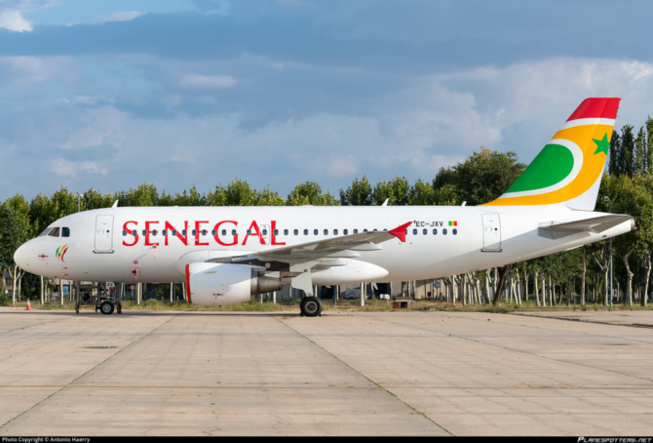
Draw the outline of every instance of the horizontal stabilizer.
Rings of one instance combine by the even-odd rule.
[[[603,215],[585,219],[568,222],[559,222],[553,221],[540,224],[538,232],[539,236],[555,239],[574,234],[583,232],[600,233],[610,229],[625,222],[630,221],[634,224],[633,218],[627,215],[611,214],[609,215]]]

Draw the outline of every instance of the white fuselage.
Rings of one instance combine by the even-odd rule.
[[[432,206],[322,207],[305,206],[301,207],[137,207],[100,209],[68,215],[50,226],[61,228],[57,235],[43,235],[28,242],[15,253],[16,262],[27,271],[52,278],[91,281],[150,282],[183,282],[186,264],[271,250],[360,232],[391,230],[410,221],[405,241],[395,238],[378,244],[378,248],[357,250],[335,255],[338,265],[315,269],[312,275],[313,284],[324,285],[363,281],[387,282],[434,278],[500,266],[570,249],[624,233],[633,229],[633,220],[629,219],[601,233],[580,232],[553,239],[542,234],[538,228],[546,223],[582,220],[606,214],[572,210],[559,206],[527,207],[442,207]]]

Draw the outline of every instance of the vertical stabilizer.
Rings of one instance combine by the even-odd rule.
[[[482,206],[509,206],[562,204],[571,209],[590,211],[594,210],[620,100],[619,98],[588,98],[573,112],[562,129],[558,131],[511,187],[499,198]]]

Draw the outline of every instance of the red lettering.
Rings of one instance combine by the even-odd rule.
[[[176,231],[176,237],[179,238],[182,243],[187,246],[188,244],[188,237],[187,233],[188,225],[188,221],[184,221],[184,231],[178,231],[173,225],[166,221],[165,224],[165,229],[171,231]],[[168,235],[166,235],[165,240],[165,245],[168,246]],[[172,234],[172,232],[169,233]]]
[[[133,236],[135,238],[134,239],[133,243],[127,243],[124,239],[122,243],[125,246],[133,246],[137,244],[138,240],[138,234],[135,234],[132,232],[137,230],[135,229],[129,229],[128,224],[135,224],[134,228],[137,228],[137,221],[128,221],[124,223],[123,227],[123,231],[124,231],[129,235]]]
[[[208,246],[209,244],[208,242],[204,243],[200,242],[200,238],[201,232],[202,230],[200,225],[202,224],[209,223],[208,221],[195,221],[195,232],[196,230],[195,237],[195,246]]]
[[[250,236],[256,236],[259,238],[260,244],[265,245],[265,240],[263,236],[261,235],[260,230],[256,221],[252,221],[252,222],[248,230],[247,235],[245,239],[241,245],[245,246]]]
[[[276,220],[272,220],[271,223],[271,245],[286,245],[286,243],[284,242],[277,242],[276,239]]]
[[[158,221],[145,221],[145,228],[146,232],[145,237],[145,245],[148,246],[158,246],[159,243],[152,243],[150,240],[150,235],[152,231],[150,228],[151,225],[157,224],[160,222]]]
[[[222,224],[227,223],[233,224],[235,226],[239,225],[236,221],[230,220],[219,221],[215,226],[214,229],[216,233],[215,233],[214,237],[217,243],[224,246],[232,246],[237,244],[238,242],[238,235],[237,233],[235,234],[232,242],[230,243],[225,243],[220,237],[220,228]]]

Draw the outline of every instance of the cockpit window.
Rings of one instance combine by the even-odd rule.
[[[61,236],[62,237],[69,237],[70,235],[70,229],[67,227],[47,227],[39,236],[39,237],[48,236],[57,237]]]

